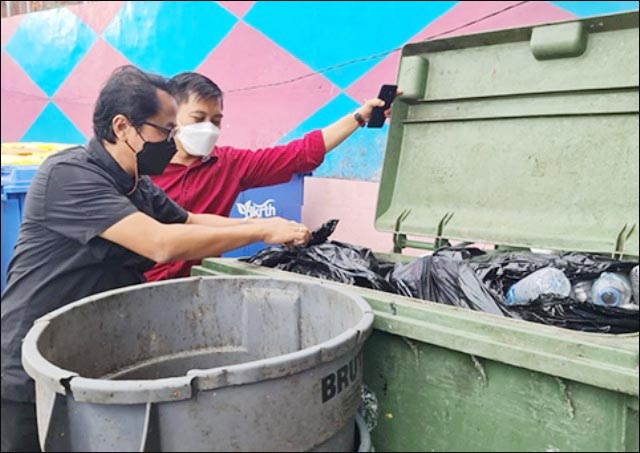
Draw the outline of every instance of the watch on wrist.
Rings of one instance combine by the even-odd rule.
[[[358,123],[360,127],[364,127],[366,124],[366,122],[362,116],[358,111],[355,111],[353,114],[354,117]]]

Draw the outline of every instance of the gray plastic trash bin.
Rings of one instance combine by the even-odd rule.
[[[250,277],[199,277],[127,287],[86,298],[38,319],[23,342],[23,365],[36,382],[37,410],[40,439],[44,450],[69,451],[310,451],[354,451],[355,421],[362,381],[362,345],[372,330],[373,312],[360,296],[318,283]]]

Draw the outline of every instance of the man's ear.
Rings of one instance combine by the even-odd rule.
[[[127,118],[122,114],[118,114],[113,118],[112,123],[112,128],[117,139],[124,140],[126,136],[127,131],[131,126],[131,124]]]

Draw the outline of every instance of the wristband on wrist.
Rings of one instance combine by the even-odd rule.
[[[358,111],[355,111],[353,114],[354,117],[358,123],[360,127],[364,127],[366,124],[366,122],[362,116]]]

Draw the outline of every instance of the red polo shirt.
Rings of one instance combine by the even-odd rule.
[[[284,183],[288,181],[297,173],[309,172],[318,167],[323,161],[326,150],[321,130],[317,130],[307,134],[301,139],[293,141],[285,145],[253,151],[237,149],[230,147],[215,147],[208,159],[198,160],[188,166],[170,163],[162,175],[152,177],[153,182],[166,192],[168,196],[189,212],[198,214],[207,213],[228,216],[233,208],[233,204],[240,192],[247,189]],[[189,276],[191,267],[199,261],[182,261],[168,264],[158,264],[144,275],[148,281],[154,281]]]

